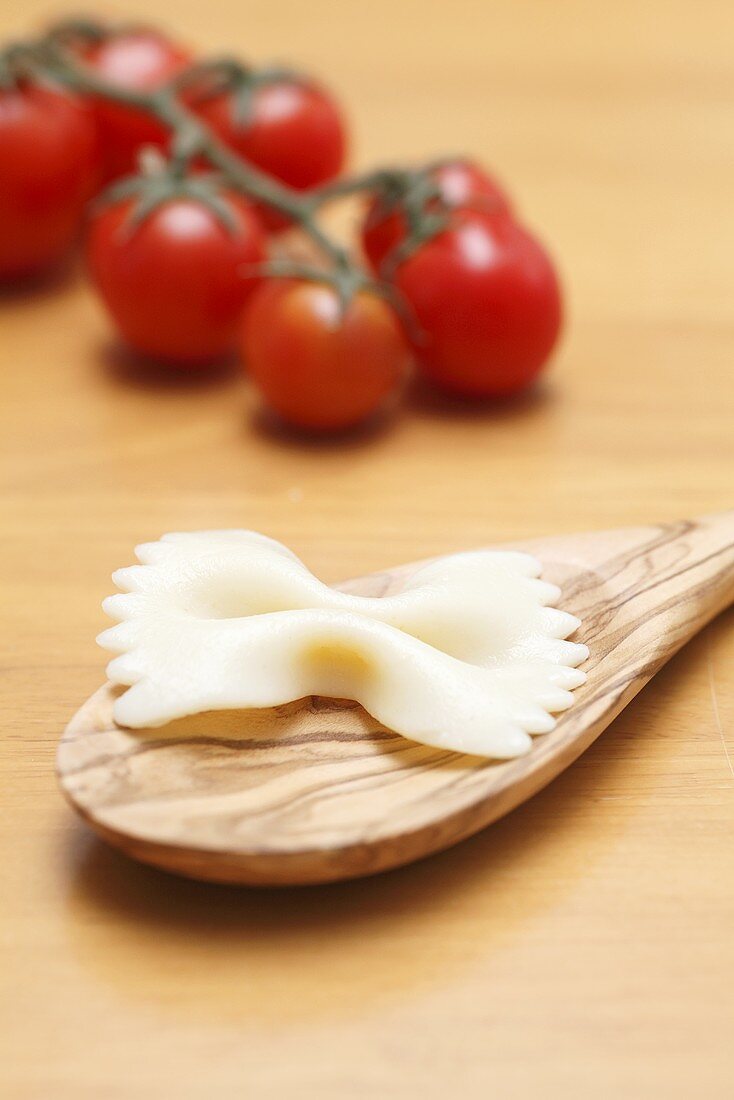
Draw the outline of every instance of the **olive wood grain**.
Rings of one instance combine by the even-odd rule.
[[[201,714],[154,731],[128,731],[117,727],[110,716],[115,689],[109,683],[88,700],[69,725],[58,749],[58,769],[62,788],[74,807],[102,837],[137,859],[190,877],[232,883],[273,884],[320,882],[370,874],[420,858],[469,836],[526,800],[574,762],[653,675],[694,634],[734,600],[734,512],[693,521],[545,539],[515,545],[542,560],[544,577],[562,586],[562,607],[583,619],[576,638],[589,646],[588,680],[552,733],[537,737],[529,755],[503,764],[417,745],[384,728],[356,704],[314,698],[271,710]],[[345,583],[344,588],[370,596],[390,594],[419,562]]]

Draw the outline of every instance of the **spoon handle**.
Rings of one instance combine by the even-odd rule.
[[[565,589],[568,607],[583,620],[578,639],[590,646],[591,658],[583,667],[596,686],[586,706],[575,707],[568,720],[569,724],[594,724],[602,713],[618,712],[655,672],[704,626],[734,602],[734,512],[730,512],[635,530],[609,532],[605,551],[604,536],[591,537],[584,557],[588,568],[578,573]]]
[[[709,590],[699,591],[698,598],[703,608],[708,612],[706,621],[727,608],[734,602],[734,509],[701,517],[692,522],[693,528],[690,538],[692,551],[699,558],[702,550],[708,550],[708,555],[700,560],[699,566],[709,578]]]

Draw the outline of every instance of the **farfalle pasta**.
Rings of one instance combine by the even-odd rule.
[[[233,530],[168,534],[135,550],[141,564],[116,571],[113,580],[122,591],[104,601],[105,611],[119,622],[99,635],[99,644],[118,654],[107,667],[110,680],[128,688],[115,702],[114,716],[118,724],[134,728],[153,727],[190,714],[217,709],[270,707],[312,695],[358,700],[382,725],[418,742],[460,752],[510,759],[529,750],[532,735],[546,733],[556,725],[552,715],[572,705],[572,691],[586,680],[577,667],[588,654],[586,646],[566,640],[580,623],[575,617],[552,606],[560,597],[560,589],[539,579],[540,564],[528,554],[494,551],[461,553],[433,561],[412,574],[397,594],[375,598],[351,595],[323,585],[285,546],[255,532]]]

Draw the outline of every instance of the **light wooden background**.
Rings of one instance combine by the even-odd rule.
[[[733,1095],[732,1012],[734,1008],[734,612],[726,615],[676,658],[577,765],[543,794],[486,833],[439,857],[376,880],[323,889],[253,893],[187,884],[128,863],[90,837],[57,795],[53,774],[55,743],[65,721],[101,680],[104,659],[93,643],[112,569],[129,561],[133,543],[179,527],[250,525],[291,543],[327,579],[506,538],[696,514],[734,505],[734,77],[731,3],[454,0],[445,6],[409,0],[138,1],[111,11],[160,17],[201,47],[297,61],[328,78],[351,109],[357,164],[466,149],[494,165],[560,258],[568,293],[570,324],[554,370],[540,396],[509,411],[465,415],[419,398],[392,427],[344,446],[300,446],[253,423],[246,388],[233,376],[180,386],[135,372],[110,350],[105,322],[82,279],[0,301],[2,377],[1,677],[2,765],[2,1073],[9,1098],[100,1100],[158,1097],[356,1098],[529,1097],[725,1098]],[[3,1],[0,31],[16,34],[61,5]]]

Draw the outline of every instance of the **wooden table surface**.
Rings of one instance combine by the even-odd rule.
[[[734,217],[734,21],[730,2],[457,1],[441,6],[410,0],[154,1],[106,8],[161,19],[201,48],[296,60],[331,81],[351,110],[356,165],[466,149],[494,166],[559,257],[567,288],[570,324],[543,391],[512,409],[468,414],[416,396],[399,420],[345,445],[299,445],[254,421],[248,391],[235,372],[184,384],[138,371],[115,351],[99,308],[80,274],[33,293],[6,293],[0,302],[2,485],[2,838],[3,1095],[14,1098],[121,1100],[152,1097],[488,1097],[730,1097],[734,1092],[731,1015],[734,1008],[734,611],[723,616],[671,663],[574,767],[534,800],[477,838],[420,865],[350,885],[277,892],[204,887],[135,866],[93,838],[60,799],[53,775],[56,741],[67,719],[103,678],[104,657],[94,645],[111,570],[130,561],[133,544],[174,528],[256,527],[290,543],[327,579],[504,539],[697,514],[734,505]],[[61,5],[36,1],[1,9],[0,31],[16,35]]]

